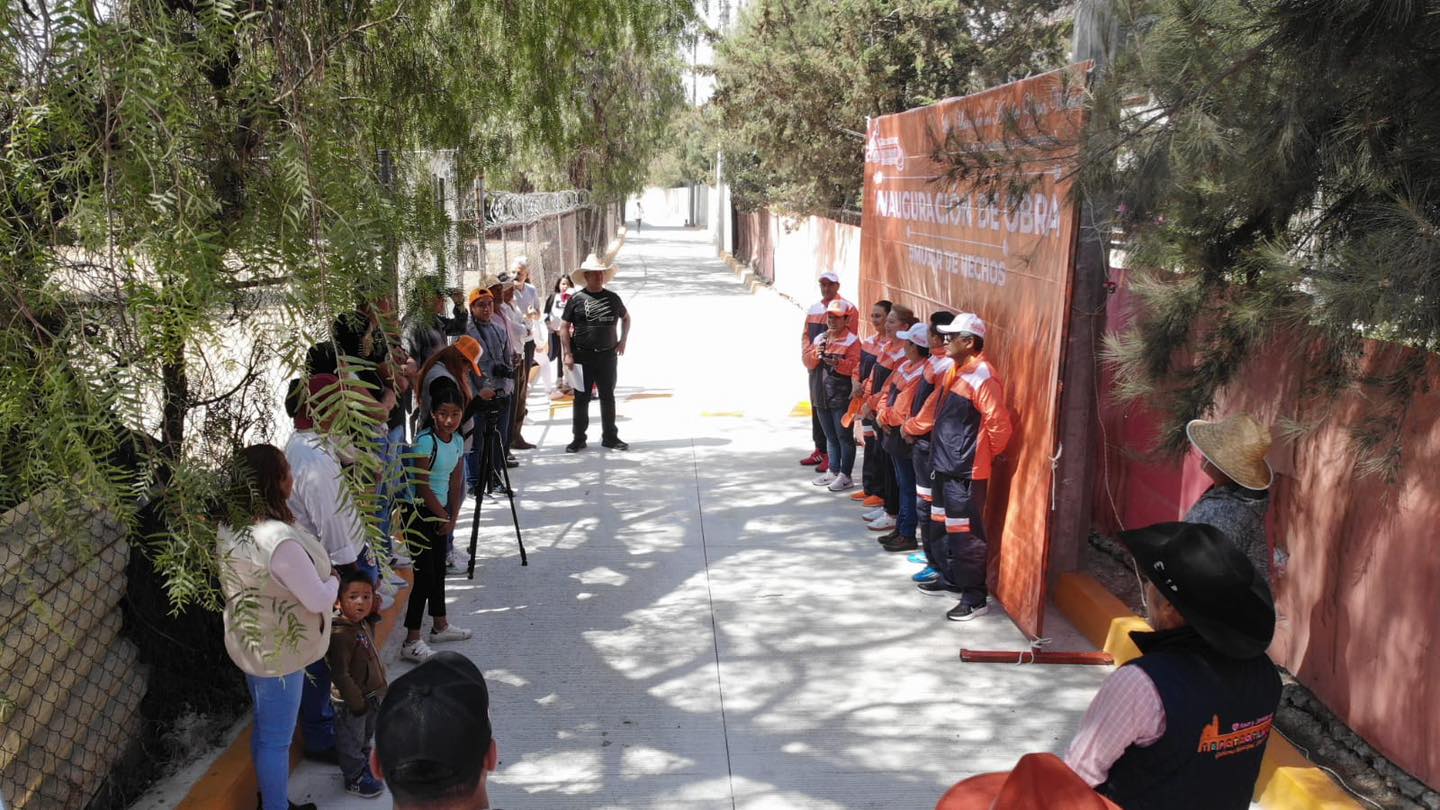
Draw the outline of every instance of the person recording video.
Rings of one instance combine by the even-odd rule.
[[[490,420],[498,420],[502,441],[507,442],[511,426],[509,402],[514,389],[515,367],[511,361],[514,355],[507,326],[496,316],[494,295],[483,287],[470,292],[468,301],[471,321],[466,333],[482,344],[484,351],[478,362],[483,376],[472,378],[474,394],[481,402],[475,404],[468,469],[470,489],[474,489],[477,483],[482,484],[486,493],[510,494],[501,478],[499,465],[506,463],[502,453],[491,459],[490,470],[481,470],[482,443],[478,441]]]

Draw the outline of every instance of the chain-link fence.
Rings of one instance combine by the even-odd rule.
[[[126,529],[108,516],[57,503],[58,498],[41,494],[0,515],[0,634],[0,793],[13,809],[86,807],[115,764],[139,740],[142,721],[140,703],[146,692],[146,673],[135,644],[121,635],[129,549]]]

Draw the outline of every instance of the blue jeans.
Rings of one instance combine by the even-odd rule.
[[[404,450],[406,435],[405,427],[401,425],[390,430],[380,448],[380,458],[383,465],[377,493],[379,527],[384,538],[386,550],[393,556],[394,548],[392,533],[392,519],[397,500],[397,495],[406,491],[407,487],[404,468],[401,457]]]
[[[900,536],[904,538],[915,538],[919,516],[917,506],[915,471],[912,459],[891,458],[899,492],[899,507],[898,530]]]
[[[289,750],[296,723],[297,712],[301,704],[303,670],[280,677],[262,677],[246,674],[247,686],[254,705],[254,725],[251,741],[252,755],[262,801],[262,810],[288,810],[288,780],[290,772]]]
[[[309,752],[323,752],[335,748],[334,714],[331,697],[331,674],[326,660],[322,658],[305,668],[300,698],[297,702],[300,727],[302,732],[305,750]]]
[[[827,440],[830,473],[852,475],[856,451],[856,446],[851,431],[841,424],[846,411],[842,409],[818,408],[819,418]]]

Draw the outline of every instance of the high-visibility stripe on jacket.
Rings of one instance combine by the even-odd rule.
[[[925,359],[914,361],[904,360],[888,379],[878,395],[881,403],[877,410],[876,422],[892,428],[900,427],[911,414],[915,396],[923,382]]]
[[[835,301],[839,301],[847,308],[845,322],[847,330],[853,334],[858,334],[859,328],[859,309],[852,303],[838,295],[829,302],[822,300],[811,305],[806,314],[804,329],[802,333],[802,351],[810,345],[818,335],[827,331],[827,306]]]
[[[1010,416],[1003,400],[1003,387],[992,366],[981,356],[974,356],[962,366],[952,366],[925,404],[920,413],[906,423],[906,431],[918,436],[927,430],[931,435],[931,460],[935,474],[985,481],[989,478],[994,457],[1003,452],[1013,432]]]
[[[931,349],[930,356],[925,359],[921,386],[916,393],[912,410],[901,428],[906,434],[917,437],[927,436],[932,428],[929,424],[922,425],[914,420],[921,413],[946,373],[953,367],[955,361],[946,354],[944,347]]]
[[[803,355],[802,359],[807,369],[820,374],[812,374],[812,405],[829,408],[846,408],[855,389],[854,378],[860,363],[860,341],[856,334],[849,332],[840,337],[829,337],[828,331],[824,341],[818,335]]]

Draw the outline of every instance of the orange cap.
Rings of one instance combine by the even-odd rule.
[[[837,299],[831,301],[827,308],[827,314],[842,316],[846,315],[849,311],[846,303],[841,300]]]
[[[472,305],[478,300],[493,300],[493,295],[488,289],[482,288],[478,288],[470,291],[468,298],[467,305]]]
[[[473,337],[467,335],[459,337],[454,345],[471,363],[477,375],[485,376],[479,365],[479,361],[484,354],[483,346]]]

